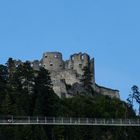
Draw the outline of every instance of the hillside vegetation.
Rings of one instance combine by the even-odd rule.
[[[90,96],[78,95],[72,98],[60,98],[53,92],[52,87],[50,76],[48,71],[43,68],[38,71],[33,70],[28,62],[23,63],[23,64],[16,67],[11,57],[5,65],[0,65],[0,117],[3,116],[13,115],[16,116],[45,116],[49,117],[53,116],[60,117],[78,117],[101,118],[137,118],[131,106],[124,102],[117,99],[112,99],[106,96],[100,95],[93,93],[92,97]],[[140,132],[139,128],[131,127],[114,127],[80,126],[0,126],[0,140],[126,140],[124,139],[133,140],[138,140],[140,136]]]

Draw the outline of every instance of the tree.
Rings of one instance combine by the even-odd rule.
[[[16,108],[14,103],[10,95],[10,94],[7,93],[4,100],[3,99],[2,107],[2,111],[3,115],[15,115],[16,113]]]
[[[138,114],[140,117],[140,94],[138,86],[134,85],[132,88],[134,98],[139,105]]]
[[[83,74],[81,80],[80,80],[83,86],[88,92],[93,93],[92,82],[92,75],[89,68],[88,67],[84,67],[83,70]]]
[[[18,89],[24,89],[28,91],[30,93],[31,93],[33,88],[34,82],[34,71],[29,62],[28,61],[24,63],[19,65],[16,69],[16,70],[13,76],[13,83],[14,87],[16,87]]]
[[[57,105],[58,98],[54,92],[52,88],[52,84],[50,76],[48,70],[44,69],[45,68],[40,68],[40,70],[39,70],[35,79],[34,92],[34,104],[35,102],[34,114],[36,114],[46,116],[51,116],[55,115],[56,110],[55,109],[55,108]]]
[[[7,67],[3,65],[0,65],[0,113],[2,113],[1,106],[2,103],[5,98],[5,94],[7,93],[7,76],[8,72],[7,71]]]
[[[33,93],[34,81],[35,76],[35,72],[32,68],[29,62],[25,62],[25,63],[18,65],[18,67],[16,67],[15,71],[12,78],[11,84],[10,84],[12,89],[11,89],[10,93],[11,92],[16,95],[13,95],[14,97],[16,96],[16,98],[14,98],[17,105],[18,105],[18,109],[22,110],[21,111],[17,111],[21,114],[21,113],[25,115],[32,115],[31,109],[32,110],[33,110],[32,107],[32,98],[31,94]]]
[[[8,75],[10,84],[12,82],[14,73],[16,68],[15,63],[13,59],[14,58],[9,58],[6,64],[7,64],[8,70]]]
[[[2,65],[0,65],[0,91],[5,91],[7,84],[8,70],[6,66]]]
[[[133,109],[133,103],[135,99],[136,103],[138,103],[139,107],[138,112],[139,117],[140,115],[140,94],[138,86],[134,85],[133,85],[131,89],[132,91],[131,95],[130,93],[128,98],[127,101],[130,107],[131,106]]]

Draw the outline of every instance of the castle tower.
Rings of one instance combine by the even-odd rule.
[[[71,69],[76,70],[77,73],[81,75],[83,75],[83,68],[86,67],[90,69],[90,58],[88,54],[84,53],[85,54],[79,53],[77,54],[75,54],[71,55],[68,66],[68,69]]]
[[[82,57],[82,53],[77,53],[79,54],[75,54],[70,57],[69,65],[69,69],[71,69],[76,70],[78,74],[82,75],[83,63]]]
[[[89,67],[90,59],[89,55],[85,53],[82,55],[83,65],[83,67]]]
[[[46,69],[52,71],[59,71],[65,68],[64,67],[64,66],[62,58],[62,54],[58,52],[47,52],[43,54],[42,66]]]

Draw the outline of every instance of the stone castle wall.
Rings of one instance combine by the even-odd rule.
[[[62,54],[58,52],[47,52],[43,54],[42,65],[44,68],[50,71],[54,70],[55,71],[62,71],[60,70],[64,69],[64,64],[62,58]]]
[[[107,96],[119,98],[119,91],[99,86],[95,83],[95,73],[94,58],[90,59],[89,55],[85,53],[79,53],[71,55],[69,60],[64,61],[60,52],[47,52],[43,54],[43,58],[39,61],[40,60],[36,60],[30,63],[34,70],[39,70],[40,67],[44,67],[45,69],[49,70],[53,86],[53,89],[56,94],[60,97],[70,97],[72,96],[68,93],[67,86],[67,85],[72,86],[74,85],[80,85],[81,84],[80,80],[83,74],[83,68],[86,67],[89,69],[92,76],[92,86],[95,91],[104,95],[108,95]],[[18,65],[22,63],[21,61],[16,61],[14,62]],[[80,89],[80,87],[78,86],[77,89]],[[78,92],[80,91],[75,91]]]
[[[102,93],[104,95],[109,96],[113,98],[115,97],[116,98],[120,98],[119,91],[117,90],[115,90],[101,86],[100,86],[96,84],[95,85],[95,91],[98,93]]]

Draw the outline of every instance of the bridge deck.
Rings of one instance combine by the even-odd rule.
[[[88,118],[67,118],[59,117],[61,118],[55,117],[23,117],[15,117],[12,116],[8,117],[0,117],[0,125],[74,125],[97,126],[140,126],[140,120],[138,119],[104,119]]]

